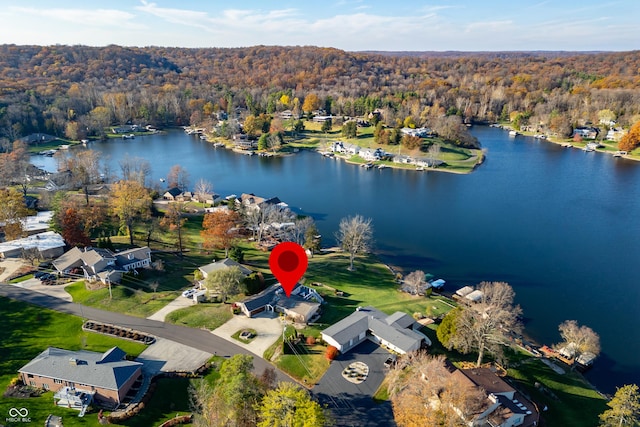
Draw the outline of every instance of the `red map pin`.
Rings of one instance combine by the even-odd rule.
[[[269,265],[272,272],[280,283],[285,292],[286,296],[289,297],[292,291],[300,279],[306,272],[308,265],[308,259],[304,248],[293,242],[284,242],[277,245],[272,251],[269,258]]]

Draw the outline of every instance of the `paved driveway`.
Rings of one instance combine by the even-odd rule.
[[[211,353],[200,350],[166,339],[158,337],[155,343],[151,345],[138,356],[136,360],[143,363],[146,371],[154,374],[160,372],[193,372],[203,365],[212,357]]]
[[[252,318],[248,318],[243,314],[233,316],[233,318],[213,331],[213,334],[246,349],[256,355],[262,357],[265,350],[271,346],[281,335],[283,331],[283,324],[277,314],[264,312]],[[257,332],[257,336],[248,344],[244,344],[230,336],[242,329],[253,329]]]
[[[332,362],[330,367],[313,389],[313,393],[317,396],[321,403],[326,403],[332,410],[336,425],[347,426],[395,426],[390,402],[377,404],[373,401],[372,397],[382,383],[387,372],[383,362],[390,356],[388,352],[373,342],[366,340],[348,353],[340,356]],[[369,374],[366,380],[358,385],[347,381],[342,375],[342,371],[352,363],[358,361],[363,362],[369,366]]]
[[[195,304],[192,298],[187,298],[180,295],[174,300],[169,303],[164,307],[159,310],[147,318],[151,320],[164,321],[167,315],[172,312],[181,308],[187,307],[191,306]]]
[[[70,294],[66,292],[64,288],[69,284],[61,285],[50,285],[52,286],[43,285],[39,279],[32,278],[12,285],[22,288],[52,296],[63,300],[68,302],[72,302],[72,298]]]

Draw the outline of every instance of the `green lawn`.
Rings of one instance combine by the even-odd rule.
[[[72,297],[74,302],[89,306],[111,311],[118,312],[141,317],[147,317],[154,313],[175,299],[180,294],[170,291],[148,292],[138,289],[133,289],[118,285],[112,285],[112,292],[113,298],[110,298],[109,291],[107,287],[95,290],[87,290],[83,281],[79,281],[64,288]]]
[[[563,375],[558,374],[538,360],[531,360],[507,371],[509,376],[515,379],[518,387],[529,394],[541,409],[546,405],[549,410],[541,414],[550,427],[589,427],[598,425],[598,415],[607,409],[606,400],[601,396],[579,375],[570,371]],[[535,387],[534,383],[540,383],[547,391]]]
[[[205,303],[179,309],[171,313],[166,317],[166,321],[174,324],[198,328],[205,328],[209,330],[215,329],[225,323],[233,317],[231,310],[231,305],[227,304],[203,304]]]
[[[243,329],[239,330],[230,336],[234,339],[246,344],[250,343],[257,335],[257,331],[254,329],[248,328],[250,329]],[[243,331],[248,331],[254,335],[251,338],[247,339],[241,338],[240,335]]]
[[[101,352],[117,345],[133,357],[139,355],[146,347],[141,344],[93,333],[81,331],[82,319],[24,303],[0,297],[0,343],[0,390],[4,393],[10,381],[17,376],[17,371],[37,355],[50,346],[73,350],[83,349]],[[11,407],[28,408],[32,422],[43,425],[47,415],[51,413],[63,416],[65,427],[84,426],[98,426],[96,414],[89,414],[84,418],[78,418],[78,411],[54,407],[53,402],[53,392],[48,392],[37,398],[22,399],[4,398],[0,401],[0,414],[6,414]]]

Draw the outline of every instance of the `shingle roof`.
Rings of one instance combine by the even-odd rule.
[[[118,265],[122,266],[140,261],[146,259],[150,257],[150,250],[146,245],[145,247],[135,248],[120,252],[116,254],[116,261]]]
[[[252,271],[243,266],[237,262],[229,258],[225,258],[225,259],[214,262],[198,268],[206,275],[210,274],[213,272],[218,270],[232,267],[236,265],[245,276],[251,274]]]
[[[142,363],[124,360],[122,359],[125,353],[120,349],[115,347],[104,353],[85,351],[71,351],[57,348],[49,347],[19,370],[20,372],[82,384],[113,390],[117,390],[127,382],[142,367]]]
[[[346,343],[351,339],[369,330],[375,335],[403,350],[408,352],[413,348],[416,342],[422,341],[424,337],[416,332],[409,328],[414,322],[412,318],[405,313],[397,312],[389,316],[378,310],[372,307],[363,307],[356,311],[347,317],[322,331],[322,334],[330,336],[336,341],[340,343]]]
[[[68,251],[55,260],[52,264],[57,270],[62,272],[71,268],[76,264],[81,263],[82,259],[82,252],[78,247],[74,247]]]

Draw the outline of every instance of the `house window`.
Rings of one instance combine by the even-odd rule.
[[[31,380],[30,382],[29,380],[29,385],[33,386],[34,388],[36,385],[36,384],[35,380]]]
[[[61,384],[64,382],[60,379],[54,379],[54,383],[57,384]]]
[[[45,383],[43,383],[43,389],[48,390],[49,390],[49,384]]]

